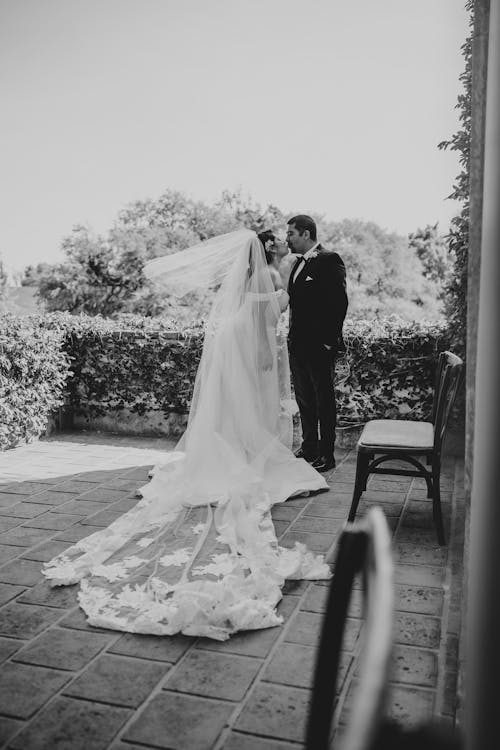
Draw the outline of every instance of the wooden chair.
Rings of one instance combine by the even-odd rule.
[[[345,625],[351,593],[356,575],[362,573],[364,580],[364,646],[359,663],[359,686],[355,694],[349,725],[341,744],[343,750],[367,750],[375,740],[382,721],[392,647],[393,613],[394,608],[393,569],[390,534],[384,514],[379,507],[374,507],[357,524],[349,524],[339,537],[334,573],[330,586],[326,611],[324,616],[313,681],[313,689],[306,736],[306,750],[326,750],[331,747],[330,737],[338,669]]]
[[[451,352],[440,352],[437,368],[431,421],[387,420],[372,420],[365,425],[358,442],[356,475],[352,501],[348,518],[350,522],[354,521],[358,505],[370,474],[379,474],[421,477],[425,479],[427,487],[427,497],[432,499],[433,518],[436,526],[439,545],[445,545],[445,536],[442,516],[440,492],[440,477],[443,446],[450,415],[463,372],[463,361]],[[396,460],[411,464],[413,469],[385,467],[379,468],[382,463]],[[422,459],[426,461],[426,466],[422,463]]]

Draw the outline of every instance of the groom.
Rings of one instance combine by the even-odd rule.
[[[346,273],[344,263],[337,253],[326,250],[317,240],[317,229],[314,220],[306,215],[296,215],[288,221],[287,242],[291,252],[300,256],[293,267],[289,279],[288,291],[290,298],[290,323],[289,336],[290,362],[296,399],[299,409],[302,428],[302,445],[295,455],[308,461],[321,473],[335,468],[334,448],[336,421],[336,408],[333,375],[336,352],[343,349],[342,328],[348,304],[346,289]]]

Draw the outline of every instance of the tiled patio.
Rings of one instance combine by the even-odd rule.
[[[171,750],[294,750],[302,746],[312,670],[327,587],[324,583],[289,582],[279,608],[286,621],[282,627],[239,634],[223,643],[198,638],[130,635],[88,627],[76,603],[76,587],[50,589],[41,577],[40,564],[81,538],[112,521],[136,503],[135,489],[146,481],[148,470],[172,444],[159,440],[77,433],[58,436],[0,454],[0,746],[20,750],[76,750],[160,748]],[[425,489],[417,480],[394,477],[372,478],[360,507],[360,516],[370,504],[382,505],[394,534],[397,606],[390,714],[408,726],[433,717],[452,723],[455,710],[464,523],[462,460],[451,457],[446,460],[442,484],[448,547],[438,548]],[[294,499],[274,508],[275,526],[284,546],[300,539],[312,549],[330,554],[347,516],[354,476],[355,450],[338,451],[338,469],[329,476],[330,491],[311,498]],[[351,696],[356,678],[356,657],[360,644],[360,591],[356,591],[349,616],[336,717],[341,727],[348,719]]]

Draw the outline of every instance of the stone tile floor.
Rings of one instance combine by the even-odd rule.
[[[285,619],[282,627],[238,634],[222,644],[204,638],[131,635],[89,627],[76,602],[77,586],[50,589],[41,575],[40,565],[75,541],[109,523],[136,503],[135,490],[147,480],[147,472],[173,444],[165,440],[80,433],[56,436],[0,454],[0,746],[14,750],[136,750],[153,747],[171,750],[287,750],[302,748],[313,667],[327,588],[325,582],[287,582],[279,610]],[[451,457],[446,459],[442,479],[443,503],[448,542],[447,548],[437,547],[429,502],[420,480],[392,477],[372,477],[357,515],[361,516],[372,503],[383,507],[393,533],[397,605],[389,714],[408,727],[430,719],[453,722],[455,713],[464,525],[462,460]],[[337,453],[338,468],[328,476],[331,491],[309,498],[294,499],[275,507],[273,515],[280,542],[286,546],[298,541],[331,556],[349,510],[355,469],[355,450],[343,449]],[[356,680],[356,659],[361,639],[361,590],[355,590],[347,624],[335,718],[339,734],[347,721]]]

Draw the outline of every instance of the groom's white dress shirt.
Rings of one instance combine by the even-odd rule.
[[[301,261],[297,267],[293,277],[292,283],[295,284],[297,278],[303,269],[305,265],[305,261],[309,260],[310,258],[314,256],[316,249],[319,245],[319,242],[316,242],[307,252],[303,254],[300,260]]]

